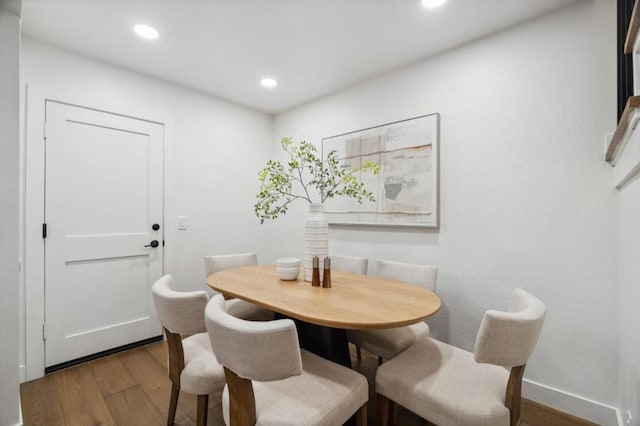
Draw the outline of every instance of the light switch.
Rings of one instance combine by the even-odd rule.
[[[180,230],[186,230],[188,229],[187,222],[187,217],[185,216],[178,216],[177,219],[177,229]]]

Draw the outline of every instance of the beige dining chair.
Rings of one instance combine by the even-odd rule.
[[[386,329],[358,330],[348,330],[348,340],[356,346],[357,359],[361,359],[361,348],[378,356],[378,364],[382,363],[384,359],[391,359],[412,345],[417,339],[429,335],[429,326],[424,322],[419,322],[408,326]],[[412,264],[387,260],[378,260],[376,263],[377,275],[383,277],[420,285],[432,291],[436,292],[437,267],[429,265]]]
[[[206,277],[214,273],[228,269],[248,266],[257,265],[257,253],[241,253],[239,254],[205,256],[204,260]],[[248,302],[235,298],[227,300],[227,307],[230,314],[243,319],[258,321],[267,321],[273,319],[273,312]]]
[[[376,388],[378,403],[378,415],[380,424],[387,424],[389,400],[401,405],[427,420],[440,426],[457,425],[482,426],[515,426],[520,423],[521,385],[525,366],[537,343],[547,310],[541,301],[522,289],[516,289],[512,294],[507,312],[489,310],[484,314],[476,340],[474,354],[428,337],[424,337],[402,353],[378,368],[376,376]]]
[[[168,346],[168,372],[172,385],[167,422],[167,426],[174,423],[179,394],[180,390],[197,396],[197,426],[207,425],[207,411],[209,394],[222,390],[225,384],[225,377],[222,365],[218,363],[212,350],[204,319],[204,311],[209,298],[205,291],[178,292],[174,290],[174,281],[171,275],[165,275],[153,284],[152,289],[153,298],[158,318],[164,329]],[[191,335],[183,339],[182,335]]]
[[[246,321],[228,314],[222,295],[215,295],[206,307],[205,318],[210,338],[215,344],[214,350],[217,358],[223,364],[227,381],[222,397],[223,417],[226,425],[342,425],[356,412],[359,425],[366,426],[366,406],[368,399],[368,384],[364,376],[352,370],[300,349],[295,324],[291,319],[283,319],[265,322]]]
[[[353,273],[358,274],[366,275],[368,267],[368,258],[364,257],[351,256],[339,255],[330,255],[331,265],[331,269]]]

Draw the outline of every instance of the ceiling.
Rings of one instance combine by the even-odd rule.
[[[417,0],[68,0],[23,0],[23,33],[28,37],[55,45],[268,113],[277,113],[347,87],[365,79],[414,63],[435,54],[570,4],[577,0],[451,0],[438,9],[424,9]],[[133,33],[132,26],[137,23],[150,24],[159,31],[160,37],[154,41],[143,40]],[[274,77],[280,83],[275,89],[264,89],[258,82],[264,76]]]

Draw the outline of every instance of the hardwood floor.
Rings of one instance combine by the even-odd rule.
[[[38,425],[137,425],[165,425],[171,388],[166,369],[167,353],[166,342],[158,342],[96,360],[48,375],[44,377],[21,385],[21,399],[25,426]],[[524,400],[522,408],[523,426],[547,426],[566,425],[585,426],[594,424],[530,401]],[[368,377],[370,384],[370,398],[368,406],[369,425],[376,425],[375,396],[372,390],[377,360],[363,351],[363,360],[359,364],[352,353],[353,366]],[[175,425],[196,425],[196,396],[180,393]],[[224,425],[221,407],[221,393],[216,393],[209,398],[209,414],[208,425]],[[427,423],[401,407],[398,411],[397,425],[423,425]]]

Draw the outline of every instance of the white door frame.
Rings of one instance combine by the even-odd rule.
[[[166,243],[164,250],[163,273],[170,273],[173,269],[173,243],[175,239],[175,229],[173,222],[175,208],[174,185],[174,169],[173,117],[153,111],[132,111],[128,106],[110,103],[103,100],[75,94],[71,97],[67,94],[40,90],[26,83],[26,111],[24,128],[25,158],[25,170],[23,175],[25,191],[24,195],[25,259],[25,295],[24,324],[25,334],[21,339],[25,355],[26,380],[32,380],[43,376],[45,367],[45,346],[43,338],[43,326],[45,318],[44,257],[44,240],[42,236],[42,225],[44,219],[45,176],[44,169],[45,163],[44,142],[45,100],[54,101],[156,123],[164,125],[164,181],[163,185],[164,203],[163,215],[164,236]]]

